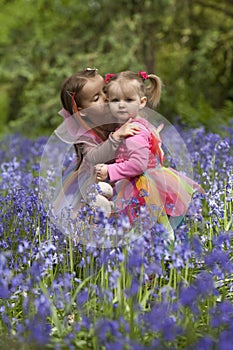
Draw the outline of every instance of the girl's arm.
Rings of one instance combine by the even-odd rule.
[[[95,165],[99,163],[107,162],[112,160],[115,159],[116,152],[121,142],[121,140],[114,139],[113,135],[111,134],[110,134],[108,139],[100,144],[98,145],[93,146],[84,143],[80,145],[81,151],[85,160],[90,164]]]
[[[99,163],[105,163],[115,159],[117,149],[124,138],[138,134],[140,127],[129,120],[129,121],[122,125],[119,129],[114,132],[110,134],[108,139],[102,143],[96,146],[93,146],[83,143],[82,146],[80,145],[82,153],[88,163],[92,165],[95,165]]]

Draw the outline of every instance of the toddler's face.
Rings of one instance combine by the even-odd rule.
[[[106,97],[104,91],[103,93],[104,84],[104,80],[101,75],[96,75],[95,77],[88,79],[87,83],[84,86],[81,93],[82,109],[88,108],[91,107],[97,107],[104,104],[105,101],[106,103]]]
[[[117,82],[112,82],[112,84],[109,88],[108,93],[108,97],[110,109],[113,115],[117,119],[122,122],[126,122],[130,118],[134,118],[137,116],[138,112],[144,105],[144,103],[142,107],[142,100],[139,94],[135,88],[134,82],[129,82],[123,86]]]

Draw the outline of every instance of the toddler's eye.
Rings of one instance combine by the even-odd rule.
[[[119,100],[115,98],[115,99],[110,100],[110,102],[119,102]]]
[[[132,102],[134,100],[130,98],[126,98],[125,101],[128,102]]]

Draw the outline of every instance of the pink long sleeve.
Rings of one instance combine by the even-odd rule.
[[[122,160],[118,159],[116,163],[108,165],[108,172],[110,181],[117,181],[126,178],[130,177],[134,177],[141,174],[146,170],[148,166],[149,154],[149,136],[148,130],[141,125],[140,126],[141,129],[139,134],[135,135],[124,140],[123,143],[127,152],[127,160]]]

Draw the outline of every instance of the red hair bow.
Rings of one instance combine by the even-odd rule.
[[[148,76],[146,72],[145,71],[141,71],[141,69],[138,73],[138,75],[142,77],[143,80],[147,80],[148,78]]]
[[[112,78],[116,75],[115,74],[109,73],[108,72],[105,76],[105,83],[109,83],[109,82],[111,79]]]

